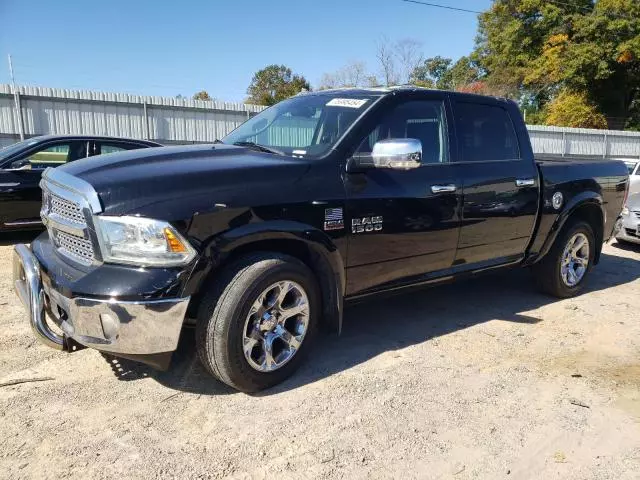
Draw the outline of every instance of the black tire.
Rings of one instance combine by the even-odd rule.
[[[310,349],[317,333],[319,320],[320,308],[318,287],[312,272],[304,263],[287,255],[266,252],[249,255],[241,258],[226,268],[222,274],[207,286],[208,290],[199,306],[196,330],[196,346],[200,360],[206,369],[219,380],[236,389],[245,392],[254,392],[268,388],[281,382],[291,375],[299,366]],[[284,280],[294,281],[303,288],[307,296],[309,305],[309,319],[306,333],[300,347],[290,360],[279,368],[270,372],[262,372],[253,368],[245,358],[242,346],[243,342],[243,330],[252,304],[259,295],[271,285]]]
[[[533,274],[537,288],[544,293],[560,298],[568,298],[578,295],[584,288],[585,282],[593,265],[596,250],[595,239],[591,226],[587,223],[583,221],[573,221],[563,228],[547,255],[539,262],[532,267]],[[561,271],[564,250],[570,240],[578,233],[584,234],[587,238],[589,242],[589,256],[586,270],[580,281],[575,286],[569,286],[563,281]]]

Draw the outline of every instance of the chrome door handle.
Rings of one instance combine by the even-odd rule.
[[[449,184],[445,185],[435,185],[431,186],[431,189],[432,193],[436,194],[441,193],[448,193],[455,192],[457,189],[456,185],[452,184]]]
[[[535,179],[516,179],[516,181],[515,182],[517,187],[535,186]]]

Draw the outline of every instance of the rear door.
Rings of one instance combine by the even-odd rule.
[[[374,126],[363,135],[356,152],[359,156],[369,154],[376,141],[393,138],[412,138],[422,141],[422,165],[412,170],[371,169],[360,173],[346,173],[345,186],[347,196],[346,228],[350,231],[347,261],[347,296],[378,287],[392,287],[395,283],[428,273],[449,268],[453,263],[458,234],[460,197],[459,181],[450,158],[451,135],[449,126],[451,121],[450,111],[446,94],[437,92],[425,92],[398,99],[377,115]]]
[[[507,263],[520,259],[525,252],[535,224],[538,205],[538,171],[528,148],[520,148],[508,102],[487,98],[456,97],[453,103],[456,133],[458,141],[458,164],[462,178],[463,202],[459,241],[455,261],[456,265],[472,264],[487,265]]]
[[[49,142],[35,146],[22,154],[12,158],[0,170],[0,226],[7,228],[23,228],[40,224],[40,211],[42,195],[39,186],[42,173],[46,168],[54,168],[76,159],[86,157],[87,149],[87,140],[61,140]]]

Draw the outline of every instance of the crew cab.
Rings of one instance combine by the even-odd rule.
[[[197,354],[212,376],[241,391],[257,391],[281,382],[297,368],[312,345],[320,326],[341,331],[343,303],[409,287],[431,285],[499,268],[530,267],[539,289],[561,298],[578,294],[600,258],[603,243],[610,238],[628,189],[628,171],[622,162],[572,159],[536,161],[522,117],[513,101],[460,93],[405,87],[381,89],[344,89],[297,95],[261,112],[215,144],[131,151],[77,161],[45,172],[41,185],[43,192],[42,218],[48,229],[29,246],[15,247],[14,270],[16,291],[28,309],[33,331],[46,345],[73,351],[84,346],[167,369],[184,327],[195,326]]]

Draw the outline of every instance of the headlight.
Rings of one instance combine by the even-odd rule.
[[[629,210],[627,206],[624,206],[622,210],[621,215],[626,216],[629,214]]]
[[[189,243],[170,225],[166,222],[146,218],[125,216],[120,217],[96,216],[94,219],[99,238],[103,258],[104,262],[128,264],[143,266],[173,266],[187,264],[193,259],[196,253]]]

